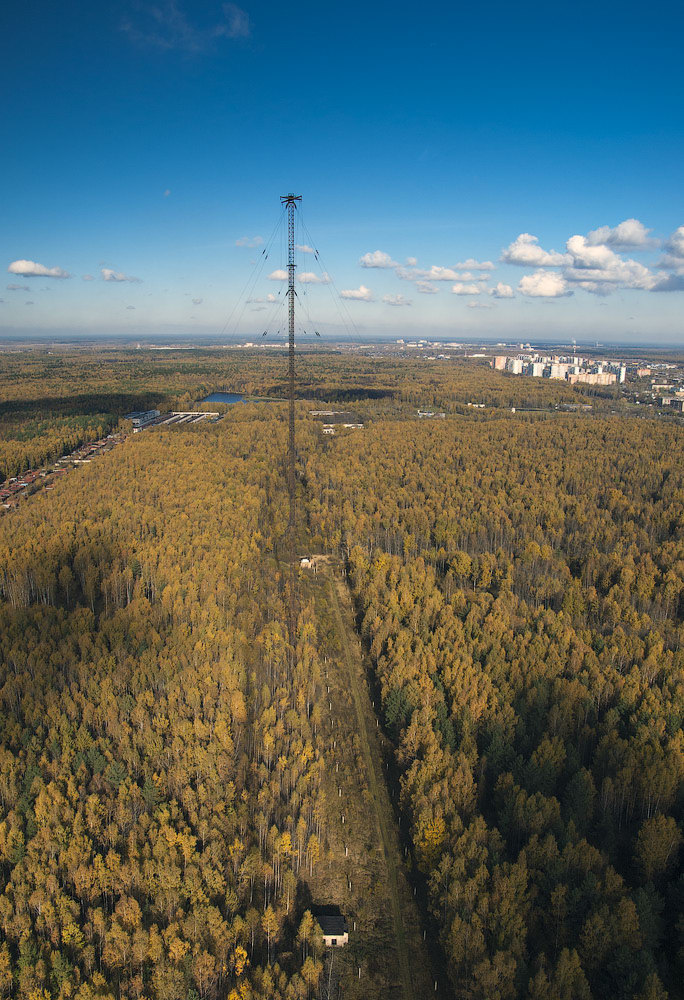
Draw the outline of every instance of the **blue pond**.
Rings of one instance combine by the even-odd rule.
[[[217,391],[219,392],[214,392],[202,399],[201,402],[219,402],[229,404],[244,402],[245,400],[243,395],[229,392]]]

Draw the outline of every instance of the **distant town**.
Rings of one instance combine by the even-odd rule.
[[[650,395],[662,405],[684,412],[684,377],[677,365],[664,362],[648,365],[615,359],[609,360],[562,354],[548,355],[524,351],[515,355],[495,355],[490,362],[493,369],[523,376],[563,380],[571,384],[584,384],[598,386],[606,386],[625,383],[628,379],[632,380],[651,379]]]
[[[550,356],[524,353],[514,356],[498,355],[493,358],[491,364],[494,369],[509,372],[513,374],[564,380],[572,384],[581,383],[593,385],[610,385],[617,382],[625,383],[627,375],[627,365],[620,361],[598,361],[577,356],[555,355]],[[651,374],[649,369],[645,374]]]

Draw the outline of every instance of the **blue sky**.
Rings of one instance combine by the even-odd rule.
[[[4,208],[0,239],[0,322],[7,333],[218,335],[232,315],[227,331],[252,336],[272,317],[268,298],[283,292],[275,273],[284,264],[279,240],[251,297],[246,307],[233,308],[280,214],[279,195],[291,190],[303,195],[303,219],[358,331],[363,334],[599,339],[684,344],[684,149],[681,41],[684,16],[680,3],[491,4],[479,7],[358,4],[187,3],[55,4],[38,1],[5,6],[0,27],[4,154],[0,163]],[[331,285],[301,283],[311,323],[331,337],[341,329]],[[322,263],[302,252],[298,270],[325,279]]]

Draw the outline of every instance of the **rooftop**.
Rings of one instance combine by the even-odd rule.
[[[313,914],[325,936],[341,936],[348,932],[348,927],[346,919],[340,910],[338,906],[331,905],[329,906],[321,906],[312,910]]]

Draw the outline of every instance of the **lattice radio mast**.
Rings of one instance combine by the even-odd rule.
[[[293,653],[296,647],[296,585],[295,514],[296,492],[295,467],[295,289],[295,204],[303,198],[291,193],[280,198],[282,204],[286,205],[288,218],[288,286],[289,308],[289,343],[288,366],[289,398],[288,481],[289,505],[288,544],[288,554],[290,566],[288,628],[289,640]]]

